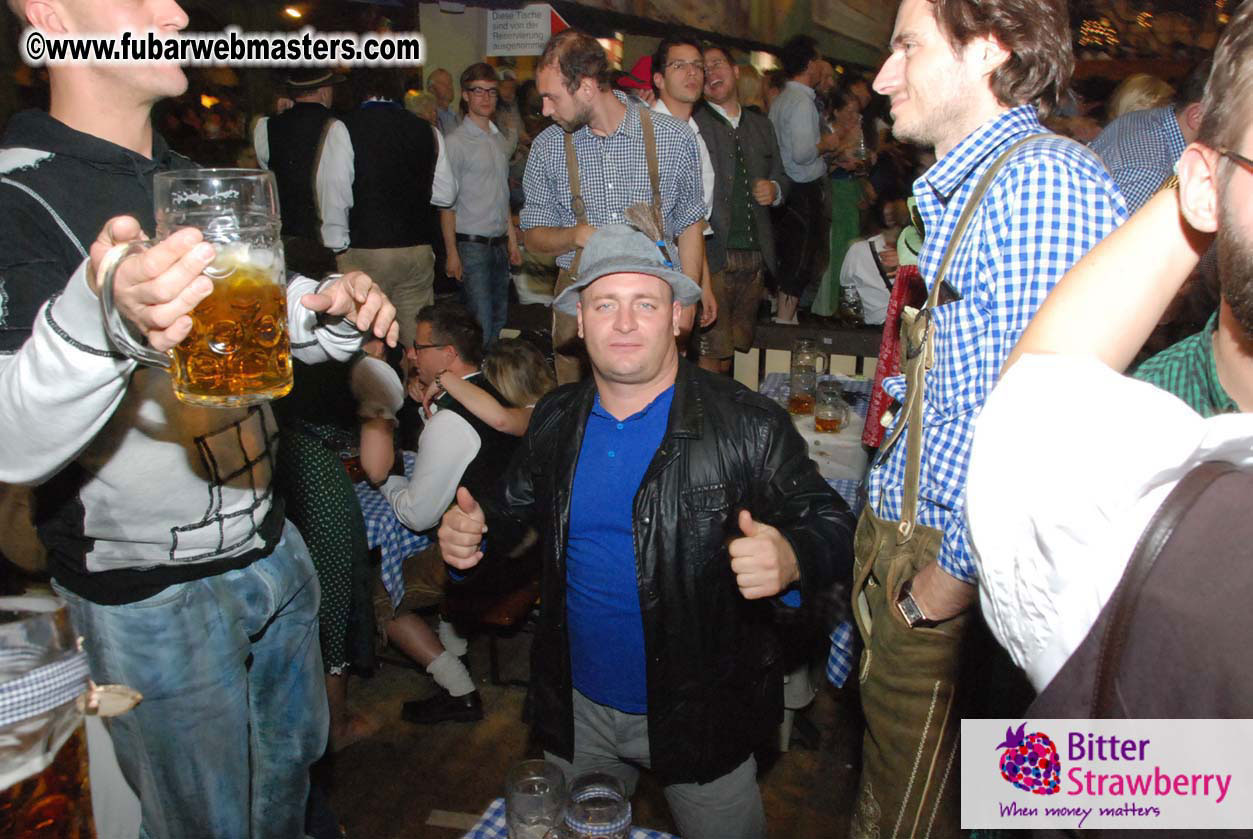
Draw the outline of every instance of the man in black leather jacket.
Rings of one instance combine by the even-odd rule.
[[[541,613],[533,647],[532,680],[536,731],[545,752],[568,772],[609,771],[633,788],[639,765],[653,769],[663,784],[678,826],[686,839],[748,839],[766,835],[753,750],[775,731],[782,713],[782,675],[773,612],[851,573],[852,518],[845,504],[820,477],[788,415],[772,401],[679,359],[675,343],[681,306],[699,300],[700,290],[652,238],[624,225],[602,228],[587,243],[577,281],[553,303],[576,315],[593,367],[593,378],[562,387],[537,405],[526,436],[495,497],[476,500],[462,487],[438,534],[445,561],[463,571],[494,555],[519,527],[531,523],[544,537]]]

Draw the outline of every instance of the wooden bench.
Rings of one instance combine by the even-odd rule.
[[[765,378],[766,366],[766,350],[791,351],[794,340],[809,339],[816,341],[820,349],[828,355],[845,355],[856,357],[856,374],[863,374],[865,358],[877,358],[879,350],[883,326],[818,325],[814,324],[787,325],[768,322],[760,322],[756,325],[753,346],[759,350],[758,367],[759,381]]]

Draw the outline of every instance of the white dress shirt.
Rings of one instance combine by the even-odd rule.
[[[872,252],[881,254],[887,245],[883,233],[854,242],[846,252],[840,271],[840,284],[842,288],[856,288],[862,302],[864,323],[868,325],[879,325],[884,323],[891,294]]]
[[[391,504],[399,520],[409,529],[420,532],[435,526],[453,501],[465,470],[477,455],[481,447],[481,439],[469,422],[456,412],[432,407],[433,415],[426,423],[420,436],[415,467],[410,477],[392,476],[381,485],[380,490]],[[477,371],[462,378],[468,379],[481,374]]]
[[[982,608],[990,628],[1037,689],[1043,689],[1082,642],[1120,580],[1137,541],[1164,499],[1189,470],[1209,459],[1242,464],[1253,463],[1253,414],[1227,414],[1204,419],[1178,398],[1147,383],[1121,376],[1092,358],[1027,355],[1017,362],[992,391],[976,424],[967,483],[967,521],[978,572]]]
[[[315,190],[322,221],[321,233],[324,246],[337,253],[350,247],[349,212],[353,206],[354,152],[347,126],[337,118],[328,131],[316,172]],[[447,157],[443,135],[433,127],[437,148],[437,158],[432,190],[431,204],[437,207],[450,207],[456,199],[456,186]],[[268,117],[261,117],[254,128],[254,146],[261,168],[269,169]]]
[[[336,251],[347,247],[349,238],[348,223],[348,211],[353,204],[352,189],[354,174],[353,148],[347,128],[341,120],[333,119],[317,164],[315,178],[315,192],[322,219],[321,235],[325,246]],[[270,156],[268,137],[268,117],[261,117],[254,128],[254,146],[260,166],[267,170]]]

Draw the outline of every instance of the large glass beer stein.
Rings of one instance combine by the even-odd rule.
[[[191,169],[159,173],[154,177],[155,241],[159,242],[183,227],[197,227],[215,248],[217,256],[204,273],[214,281],[214,291],[191,312],[194,325],[189,336],[169,353],[160,353],[138,343],[113,303],[113,274],[124,257],[151,245],[148,241],[119,245],[108,252],[100,267],[100,296],[109,334],[115,347],[140,363],[169,369],[176,396],[183,402],[213,407],[242,407],[281,397],[291,389],[293,381],[287,324],[285,274],[277,193],[272,172],[244,169]]]

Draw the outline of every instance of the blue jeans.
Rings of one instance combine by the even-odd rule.
[[[510,278],[507,246],[503,243],[494,246],[483,243],[458,241],[457,247],[462,263],[462,292],[465,303],[483,329],[485,347],[496,340],[507,319],[508,293]]]
[[[56,587],[69,605],[74,626],[83,637],[93,679],[98,683],[121,683],[142,692],[144,701],[127,713],[109,720],[109,728],[124,776],[141,798],[142,836],[164,839],[213,836],[219,839],[289,839],[303,836],[310,765],[324,752],[329,722],[318,634],[317,611],[320,592],[306,546],[295,527],[288,523],[273,553],[243,569],[172,586],[143,601],[113,606],[96,604]]]

